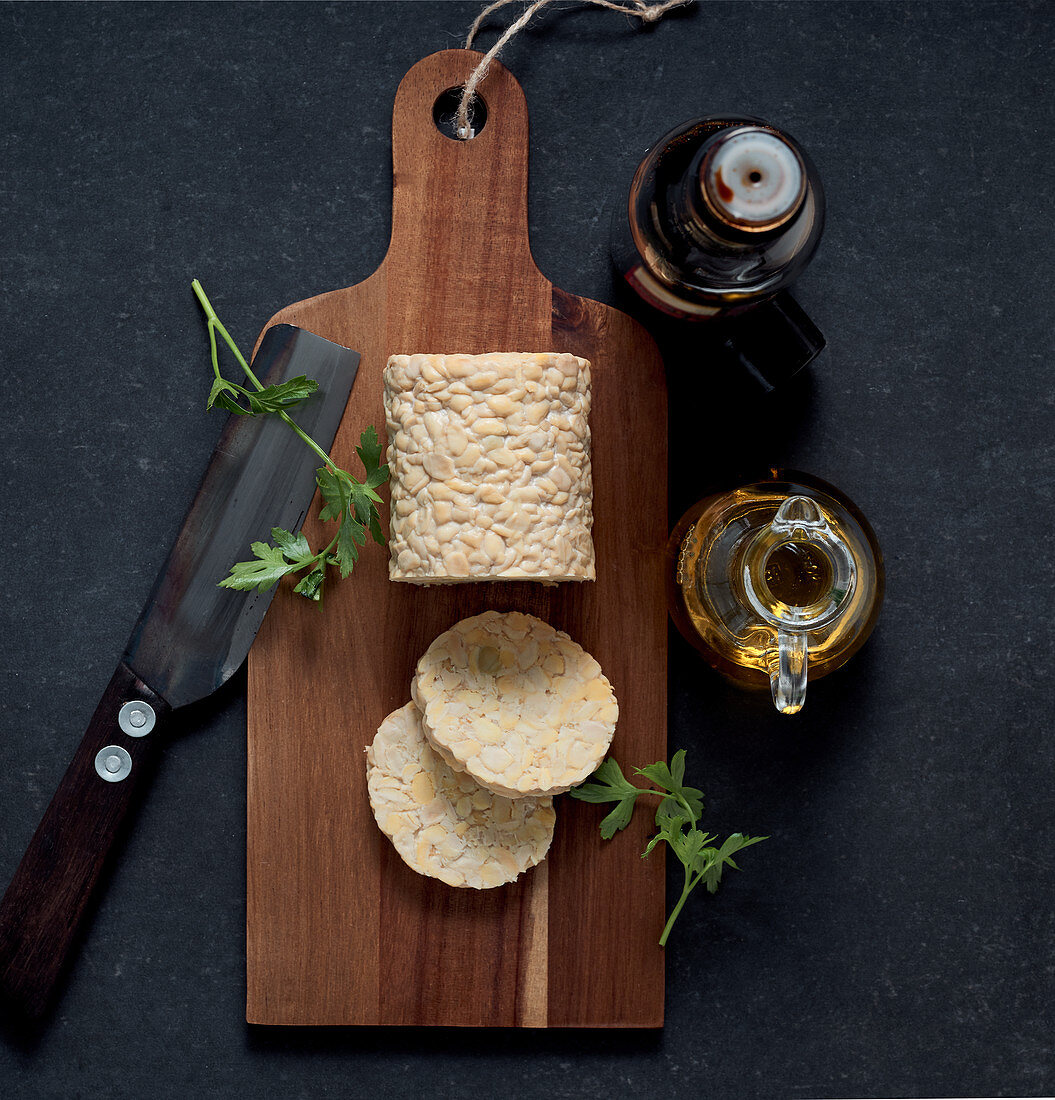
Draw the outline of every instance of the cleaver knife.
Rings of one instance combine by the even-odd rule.
[[[0,904],[0,998],[15,1016],[35,1020],[47,1009],[89,898],[128,809],[145,786],[158,759],[171,710],[208,697],[242,665],[275,591],[241,593],[217,586],[235,561],[246,558],[251,541],[269,541],[272,526],[298,532],[314,494],[317,457],[280,418],[230,415],[194,501],[85,734]],[[328,452],[333,442],[358,369],[360,354],[291,325],[277,325],[267,330],[253,361],[254,372],[267,386],[302,374],[317,380],[320,388],[292,413],[298,424]]]

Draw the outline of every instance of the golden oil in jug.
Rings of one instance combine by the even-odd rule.
[[[874,626],[883,598],[884,570],[879,544],[868,522],[851,501],[831,485],[807,475],[771,470],[769,478],[706,497],[688,511],[673,531],[670,544],[671,614],[679,630],[710,664],[736,684],[749,688],[770,688],[776,708],[787,715],[797,713],[804,704],[807,680],[816,680],[841,666],[861,647]]]

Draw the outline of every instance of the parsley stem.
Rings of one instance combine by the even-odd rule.
[[[265,388],[256,376],[229,333],[220,320],[199,281],[194,279],[191,286],[207,317],[214,373],[220,378],[217,356],[215,333],[219,332],[251,383],[260,391]],[[327,452],[317,445],[315,441],[297,425],[285,411],[278,410],[277,415],[313,450],[318,454],[326,465],[335,469],[335,465]]]
[[[690,870],[686,865],[685,870],[685,883],[681,896],[672,911],[666,923],[659,939],[659,946],[665,946],[674,923],[681,911],[690,893],[698,883],[701,876],[697,876],[695,880],[691,880],[691,874]]]
[[[335,465],[327,452],[317,445],[314,440],[303,431],[291,418],[288,414],[281,410],[278,410],[277,415],[290,426],[305,443],[320,456],[324,463],[332,469],[336,469]]]

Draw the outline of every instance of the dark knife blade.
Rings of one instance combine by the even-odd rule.
[[[298,531],[313,495],[318,458],[280,418],[230,416],[197,495],[126,648],[124,662],[174,708],[202,698],[221,686],[243,662],[275,591],[241,593],[217,586],[235,561],[247,559],[252,541],[270,541],[273,526]],[[358,368],[359,354],[291,325],[276,325],[267,331],[254,359],[254,372],[266,371],[265,385],[304,374],[319,381],[319,390],[292,413],[297,424],[327,451],[333,441]]]
[[[298,531],[314,494],[318,456],[278,417],[229,417],[195,500],[86,732],[0,904],[0,998],[6,1011],[23,1019],[40,1017],[48,1006],[88,900],[128,810],[151,776],[171,709],[206,697],[232,675],[244,660],[274,592],[244,593],[217,587],[236,561],[248,557],[252,541],[269,541],[272,527]],[[295,420],[327,452],[333,443],[358,367],[359,354],[290,325],[269,328],[254,360],[254,373],[269,385],[303,374],[319,380],[318,392],[292,412]]]

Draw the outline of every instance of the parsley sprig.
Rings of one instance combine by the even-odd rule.
[[[726,865],[739,870],[732,856],[741,850],[768,838],[733,833],[717,848],[712,843],[718,837],[697,828],[703,809],[703,794],[699,789],[684,785],[685,750],[679,750],[672,758],[669,766],[662,761],[633,771],[651,781],[656,787],[638,787],[629,781],[614,758],[607,758],[594,773],[590,781],[569,792],[572,797],[590,803],[616,802],[616,806],[602,821],[600,827],[602,838],[609,839],[629,824],[638,798],[644,795],[660,796],[660,801],[655,813],[656,834],[649,841],[641,857],[646,858],[660,842],[666,842],[684,866],[684,888],[668,919],[659,940],[660,946],[665,946],[673,925],[693,889],[702,881],[710,893],[716,892]]]
[[[382,449],[373,425],[361,432],[357,453],[366,473],[362,482],[334,464],[328,455],[287,413],[318,390],[318,382],[301,375],[276,385],[264,386],[258,379],[213,308],[197,279],[191,285],[207,317],[214,380],[205,408],[219,407],[238,415],[278,415],[324,462],[316,472],[316,482],[323,501],[319,519],[337,521],[337,530],[327,546],[315,553],[304,535],[276,527],[271,530],[272,543],[252,542],[253,560],[233,564],[229,575],[218,583],[223,587],[244,591],[268,589],[288,574],[308,571],[295,587],[293,592],[315,601],[321,601],[327,566],[337,566],[342,577],[350,575],[369,534],[380,546],[386,544],[377,505],[382,501],[376,490],[388,479],[389,467],[380,461]],[[253,389],[236,384],[223,377],[219,368],[217,334],[221,337],[241,367]]]

